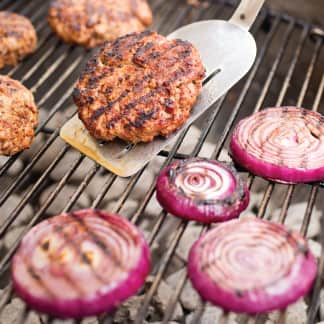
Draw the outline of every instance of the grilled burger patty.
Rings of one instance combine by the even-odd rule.
[[[33,53],[36,48],[37,42],[37,36],[35,30],[33,26],[29,20],[23,16],[13,13],[5,11],[0,11],[0,68],[1,68],[7,65],[15,65],[27,55]]]
[[[108,40],[112,40],[122,35],[132,32],[141,31],[151,24],[152,20],[152,12],[146,0],[54,0],[51,3],[48,16],[48,21],[53,30],[66,42],[77,43],[89,48],[95,47]]]
[[[91,135],[100,140],[110,141],[117,137],[132,143],[152,141],[154,137],[160,135],[167,136],[181,126],[187,119],[201,89],[205,71],[197,49],[188,42],[180,40],[169,40],[154,32],[147,31],[140,33],[133,33],[119,38],[112,42],[107,43],[96,56],[90,59],[85,70],[79,80],[74,91],[74,100],[78,108],[79,117],[83,122]]]
[[[34,129],[37,124],[38,111],[34,101],[32,93],[21,84],[21,83],[6,76],[0,76],[0,154],[7,155],[12,155],[24,149],[29,148],[34,137]]]

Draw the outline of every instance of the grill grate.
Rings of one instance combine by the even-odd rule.
[[[23,235],[35,224],[50,214],[49,210],[67,187],[74,183],[73,190],[63,204],[57,205],[56,213],[68,211],[79,206],[85,192],[95,183],[98,190],[91,196],[87,206],[102,208],[113,195],[116,201],[108,206],[111,212],[126,213],[128,201],[135,200],[139,203],[128,218],[142,228],[150,228],[147,238],[153,252],[153,270],[142,302],[135,317],[135,324],[144,323],[148,315],[148,310],[161,283],[169,272],[171,263],[177,258],[180,243],[192,224],[168,216],[165,212],[154,205],[155,181],[151,171],[156,172],[174,159],[180,159],[191,156],[218,158],[226,155],[228,137],[236,121],[266,106],[281,105],[291,105],[304,106],[324,113],[322,97],[324,86],[323,29],[319,28],[281,13],[262,11],[252,29],[258,45],[259,52],[255,63],[249,74],[218,102],[195,124],[199,129],[197,138],[192,137],[192,127],[184,131],[172,147],[161,152],[158,157],[137,174],[124,181],[107,172],[65,144],[58,138],[59,128],[73,113],[71,95],[73,84],[91,53],[79,47],[63,44],[51,32],[45,21],[47,3],[41,0],[28,1],[1,0],[0,10],[12,10],[26,15],[32,19],[39,36],[39,45],[36,53],[15,68],[6,68],[2,72],[22,81],[34,94],[42,117],[36,132],[36,140],[31,155],[26,152],[10,158],[0,167],[0,209],[4,211],[0,220],[0,234],[2,241],[21,218],[28,204],[32,204],[35,209],[32,216],[8,247],[0,251],[0,283],[4,290],[0,302],[0,313],[14,297],[8,277],[11,258]],[[303,235],[308,233],[315,205],[323,212],[324,206],[318,197],[322,188],[318,185],[280,185],[257,178],[241,170],[246,177],[253,196],[258,197],[256,205],[256,216],[269,218],[270,205],[279,200],[280,211],[277,221],[284,223],[287,219],[289,207],[303,196],[307,203],[300,230]],[[216,18],[227,19],[231,16],[234,6],[232,1],[212,1],[208,7],[189,7],[184,0],[165,1],[151,0],[155,16],[154,29],[165,35],[178,27],[196,20]],[[187,279],[185,272],[180,278],[162,317],[163,323],[169,323]],[[319,274],[312,294],[305,301],[309,303],[308,314],[311,323],[319,319],[318,311],[321,282]],[[190,323],[199,323],[206,305],[201,300]],[[249,317],[240,316],[240,322],[257,323],[264,321],[263,316]],[[68,156],[72,156],[62,174],[53,182],[53,174],[64,164]],[[23,170],[13,176],[9,176],[20,160],[26,161]],[[25,323],[30,310],[26,307],[15,323]],[[155,256],[154,246],[162,241],[164,249],[162,256]],[[114,323],[114,316],[109,315],[98,318],[100,323]],[[6,206],[13,195],[20,197],[8,212]],[[53,189],[40,203],[38,198],[49,185]],[[220,319],[221,324],[230,321],[230,314],[224,313]],[[322,274],[324,266],[324,252],[320,258],[319,273]],[[196,237],[209,228],[195,225],[197,229]],[[40,168],[41,161],[53,151],[54,155]],[[78,181],[72,180],[76,173],[83,171],[84,176]],[[51,323],[55,319],[42,317],[40,321]],[[123,189],[119,195],[115,194],[116,188],[121,184]],[[285,312],[282,312],[278,322],[285,322]],[[155,215],[147,216],[151,205]]]

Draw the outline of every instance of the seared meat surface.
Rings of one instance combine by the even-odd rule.
[[[141,31],[151,24],[152,20],[152,12],[146,0],[54,0],[51,3],[48,15],[48,21],[53,30],[66,42],[75,43],[82,45],[89,48],[95,47],[108,40],[112,40],[122,35],[132,32]]]
[[[201,89],[205,71],[197,49],[188,42],[180,40],[169,40],[154,32],[147,31],[140,33],[133,33],[119,38],[113,42],[107,43],[96,56],[90,59],[85,70],[77,83],[74,93],[74,100],[78,108],[79,117],[83,122],[91,135],[100,140],[111,141],[117,137],[132,143],[152,141],[155,136],[161,135],[166,136],[178,129],[187,119]]]
[[[0,76],[0,154],[7,155],[12,155],[24,149],[29,148],[34,137],[34,129],[37,124],[38,112],[32,93],[21,84],[21,83],[6,76]]]
[[[13,13],[5,11],[0,11],[0,68],[1,68],[7,65],[15,65],[27,55],[33,53],[36,48],[37,42],[37,36],[35,30],[33,26],[29,20],[23,16]]]

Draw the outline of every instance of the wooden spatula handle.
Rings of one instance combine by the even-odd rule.
[[[238,7],[229,21],[244,28],[248,30],[251,26],[255,20],[265,0],[241,0],[241,1]]]

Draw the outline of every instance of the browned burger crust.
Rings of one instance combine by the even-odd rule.
[[[38,111],[34,101],[32,93],[19,82],[6,76],[0,76],[0,154],[7,155],[13,155],[20,151],[30,147],[31,144],[34,137],[34,129],[37,124]]]
[[[167,136],[181,126],[187,119],[200,91],[205,71],[197,49],[188,42],[180,40],[168,40],[164,37],[154,32],[147,31],[140,33],[133,33],[119,38],[113,42],[107,43],[101,50],[98,55],[91,59],[77,84],[74,93],[74,100],[78,108],[79,117],[83,122],[91,135],[100,140],[110,141],[117,137],[132,143],[152,141],[154,137],[160,135]]]
[[[122,35],[132,32],[143,30],[152,23],[152,12],[146,0],[56,0],[52,0],[48,15],[48,21],[53,30],[66,42],[79,44],[89,48],[95,47],[103,43],[108,40],[112,40]]]
[[[0,11],[0,68],[1,68],[7,65],[15,65],[26,56],[34,52],[36,48],[37,42],[37,37],[36,32],[33,26],[29,20],[23,16],[13,13],[5,11]]]

